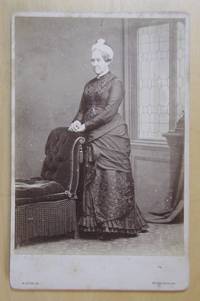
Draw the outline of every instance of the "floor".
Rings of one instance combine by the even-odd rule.
[[[140,256],[138,255],[149,256],[153,255],[160,256],[180,256],[184,254],[183,228],[183,224],[170,224],[166,225],[156,224],[149,224],[148,232],[139,234],[137,237],[131,238],[120,238],[110,241],[102,241],[95,239],[68,239],[35,244],[33,245],[19,247],[15,251],[16,254],[31,254],[38,255],[42,254],[69,255],[127,255]]]

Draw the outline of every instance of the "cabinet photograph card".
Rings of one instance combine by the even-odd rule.
[[[12,19],[12,158],[10,280],[12,288],[23,289],[145,290],[185,290],[189,284],[188,241],[189,175],[189,17],[182,13],[116,13],[105,14],[78,13],[16,13]]]

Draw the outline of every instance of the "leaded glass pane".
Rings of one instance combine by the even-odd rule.
[[[178,22],[177,25],[177,105],[176,110],[177,116],[177,120],[182,116],[184,109],[185,88],[184,84],[185,80],[185,32],[184,23],[180,22]]]
[[[138,104],[138,138],[145,139],[163,139],[162,134],[167,132],[169,129],[169,27],[168,23],[163,25],[151,26],[140,28],[138,31]]]

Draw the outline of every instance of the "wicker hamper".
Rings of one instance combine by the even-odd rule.
[[[85,141],[84,137],[80,136],[75,133],[68,132],[66,128],[57,128],[50,133],[47,141],[45,150],[46,156],[42,168],[41,177],[27,180],[16,179],[15,200],[15,247],[25,244],[53,239],[60,237],[78,237],[78,232],[76,214],[77,191],[79,179],[79,169],[82,158],[82,145]]]

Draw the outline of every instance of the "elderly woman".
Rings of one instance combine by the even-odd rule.
[[[93,45],[92,50],[91,63],[96,74],[95,78],[88,82],[85,86],[78,112],[68,130],[79,132],[85,132],[87,139],[87,144],[85,156],[84,181],[82,212],[79,223],[80,231],[82,232],[93,233],[101,239],[107,240],[116,237],[120,237],[135,236],[138,232],[142,232],[146,230],[147,226],[135,202],[134,187],[129,156],[130,154],[130,141],[128,135],[127,126],[118,112],[119,107],[124,97],[124,90],[122,82],[113,74],[109,70],[109,66],[113,58],[113,51],[102,38]]]

